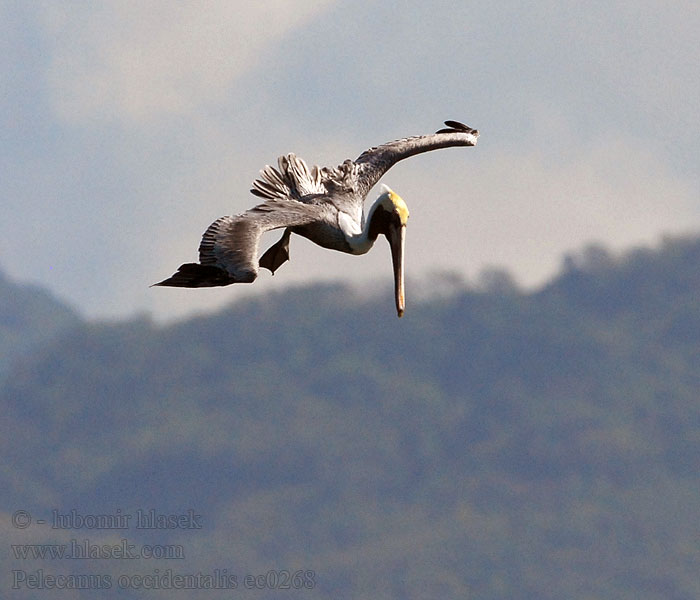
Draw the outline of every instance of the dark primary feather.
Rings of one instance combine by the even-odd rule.
[[[448,120],[443,123],[448,126],[448,128],[440,129],[437,133],[450,133],[456,131],[462,131],[473,134],[478,136],[478,131],[469,127],[461,123],[456,121]]]
[[[156,286],[181,287],[192,288],[226,286],[237,281],[225,271],[217,267],[209,265],[204,265],[197,263],[187,263],[180,266],[175,274],[169,278],[152,285]]]

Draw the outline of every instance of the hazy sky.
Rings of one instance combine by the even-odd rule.
[[[433,270],[457,271],[472,279],[486,266],[506,267],[522,285],[540,284],[557,271],[563,253],[596,241],[615,249],[657,242],[661,235],[700,231],[700,110],[699,3],[637,0],[468,2],[290,0],[183,2],[160,1],[78,2],[0,1],[0,191],[3,205],[0,227],[0,267],[15,279],[40,283],[90,316],[109,317],[147,311],[158,317],[171,317],[228,303],[241,296],[311,280],[380,281],[391,287],[390,256],[384,240],[364,258],[319,249],[301,238],[292,240],[292,259],[273,278],[265,271],[253,285],[207,290],[183,290],[147,287],[196,257],[201,233],[217,216],[240,213],[256,203],[248,190],[259,169],[290,150],[315,163],[335,165],[381,142],[436,130],[445,119],[457,119],[481,130],[479,145],[421,155],[397,165],[382,179],[404,198],[412,211],[407,242],[407,277],[417,285]]]

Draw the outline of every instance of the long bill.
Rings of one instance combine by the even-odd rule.
[[[404,272],[404,253],[406,225],[394,226],[389,227],[387,237],[390,245],[391,251],[394,275],[394,286],[396,306],[398,317],[402,317],[405,309]]]

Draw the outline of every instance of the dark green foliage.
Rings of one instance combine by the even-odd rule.
[[[10,435],[3,436],[5,511],[28,507],[46,514],[53,508],[96,514],[146,507],[169,513],[192,507],[204,515],[208,527],[197,533],[171,532],[165,539],[185,545],[189,552],[183,572],[228,568],[240,573],[302,568],[316,570],[318,587],[295,597],[313,598],[646,599],[690,599],[700,596],[698,535],[700,430],[700,239],[675,239],[655,251],[639,250],[617,259],[598,247],[568,260],[564,273],[537,293],[521,293],[505,274],[491,275],[482,289],[462,289],[450,297],[409,304],[405,318],[397,320],[390,296],[365,299],[340,286],[313,286],[236,304],[219,314],[161,328],[144,319],[118,324],[83,324],[18,363],[0,394]],[[147,573],[157,565],[138,563],[125,570]],[[205,590],[201,598],[232,597]],[[99,567],[124,572],[122,564]],[[256,597],[280,597],[269,590]]]

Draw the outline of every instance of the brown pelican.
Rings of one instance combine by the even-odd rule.
[[[368,193],[388,169],[397,162],[413,155],[437,149],[456,146],[475,146],[479,132],[457,121],[445,121],[446,127],[433,134],[405,138],[374,147],[362,153],[355,161],[347,160],[336,168],[309,166],[292,153],[278,158],[278,170],[268,165],[260,172],[261,177],[254,182],[251,192],[264,199],[262,203],[236,217],[226,216],[215,220],[204,233],[199,248],[199,263],[184,263],[173,276],[154,285],[181,287],[208,287],[254,282],[260,266],[274,273],[289,257],[289,240],[292,232],[305,237],[322,247],[358,255],[368,252],[380,234],[386,235],[391,248],[396,306],[399,318],[403,315],[405,304],[403,263],[405,234],[409,211],[404,201],[385,185],[365,218],[363,207]],[[257,259],[259,240],[264,232],[285,227],[282,238]]]

